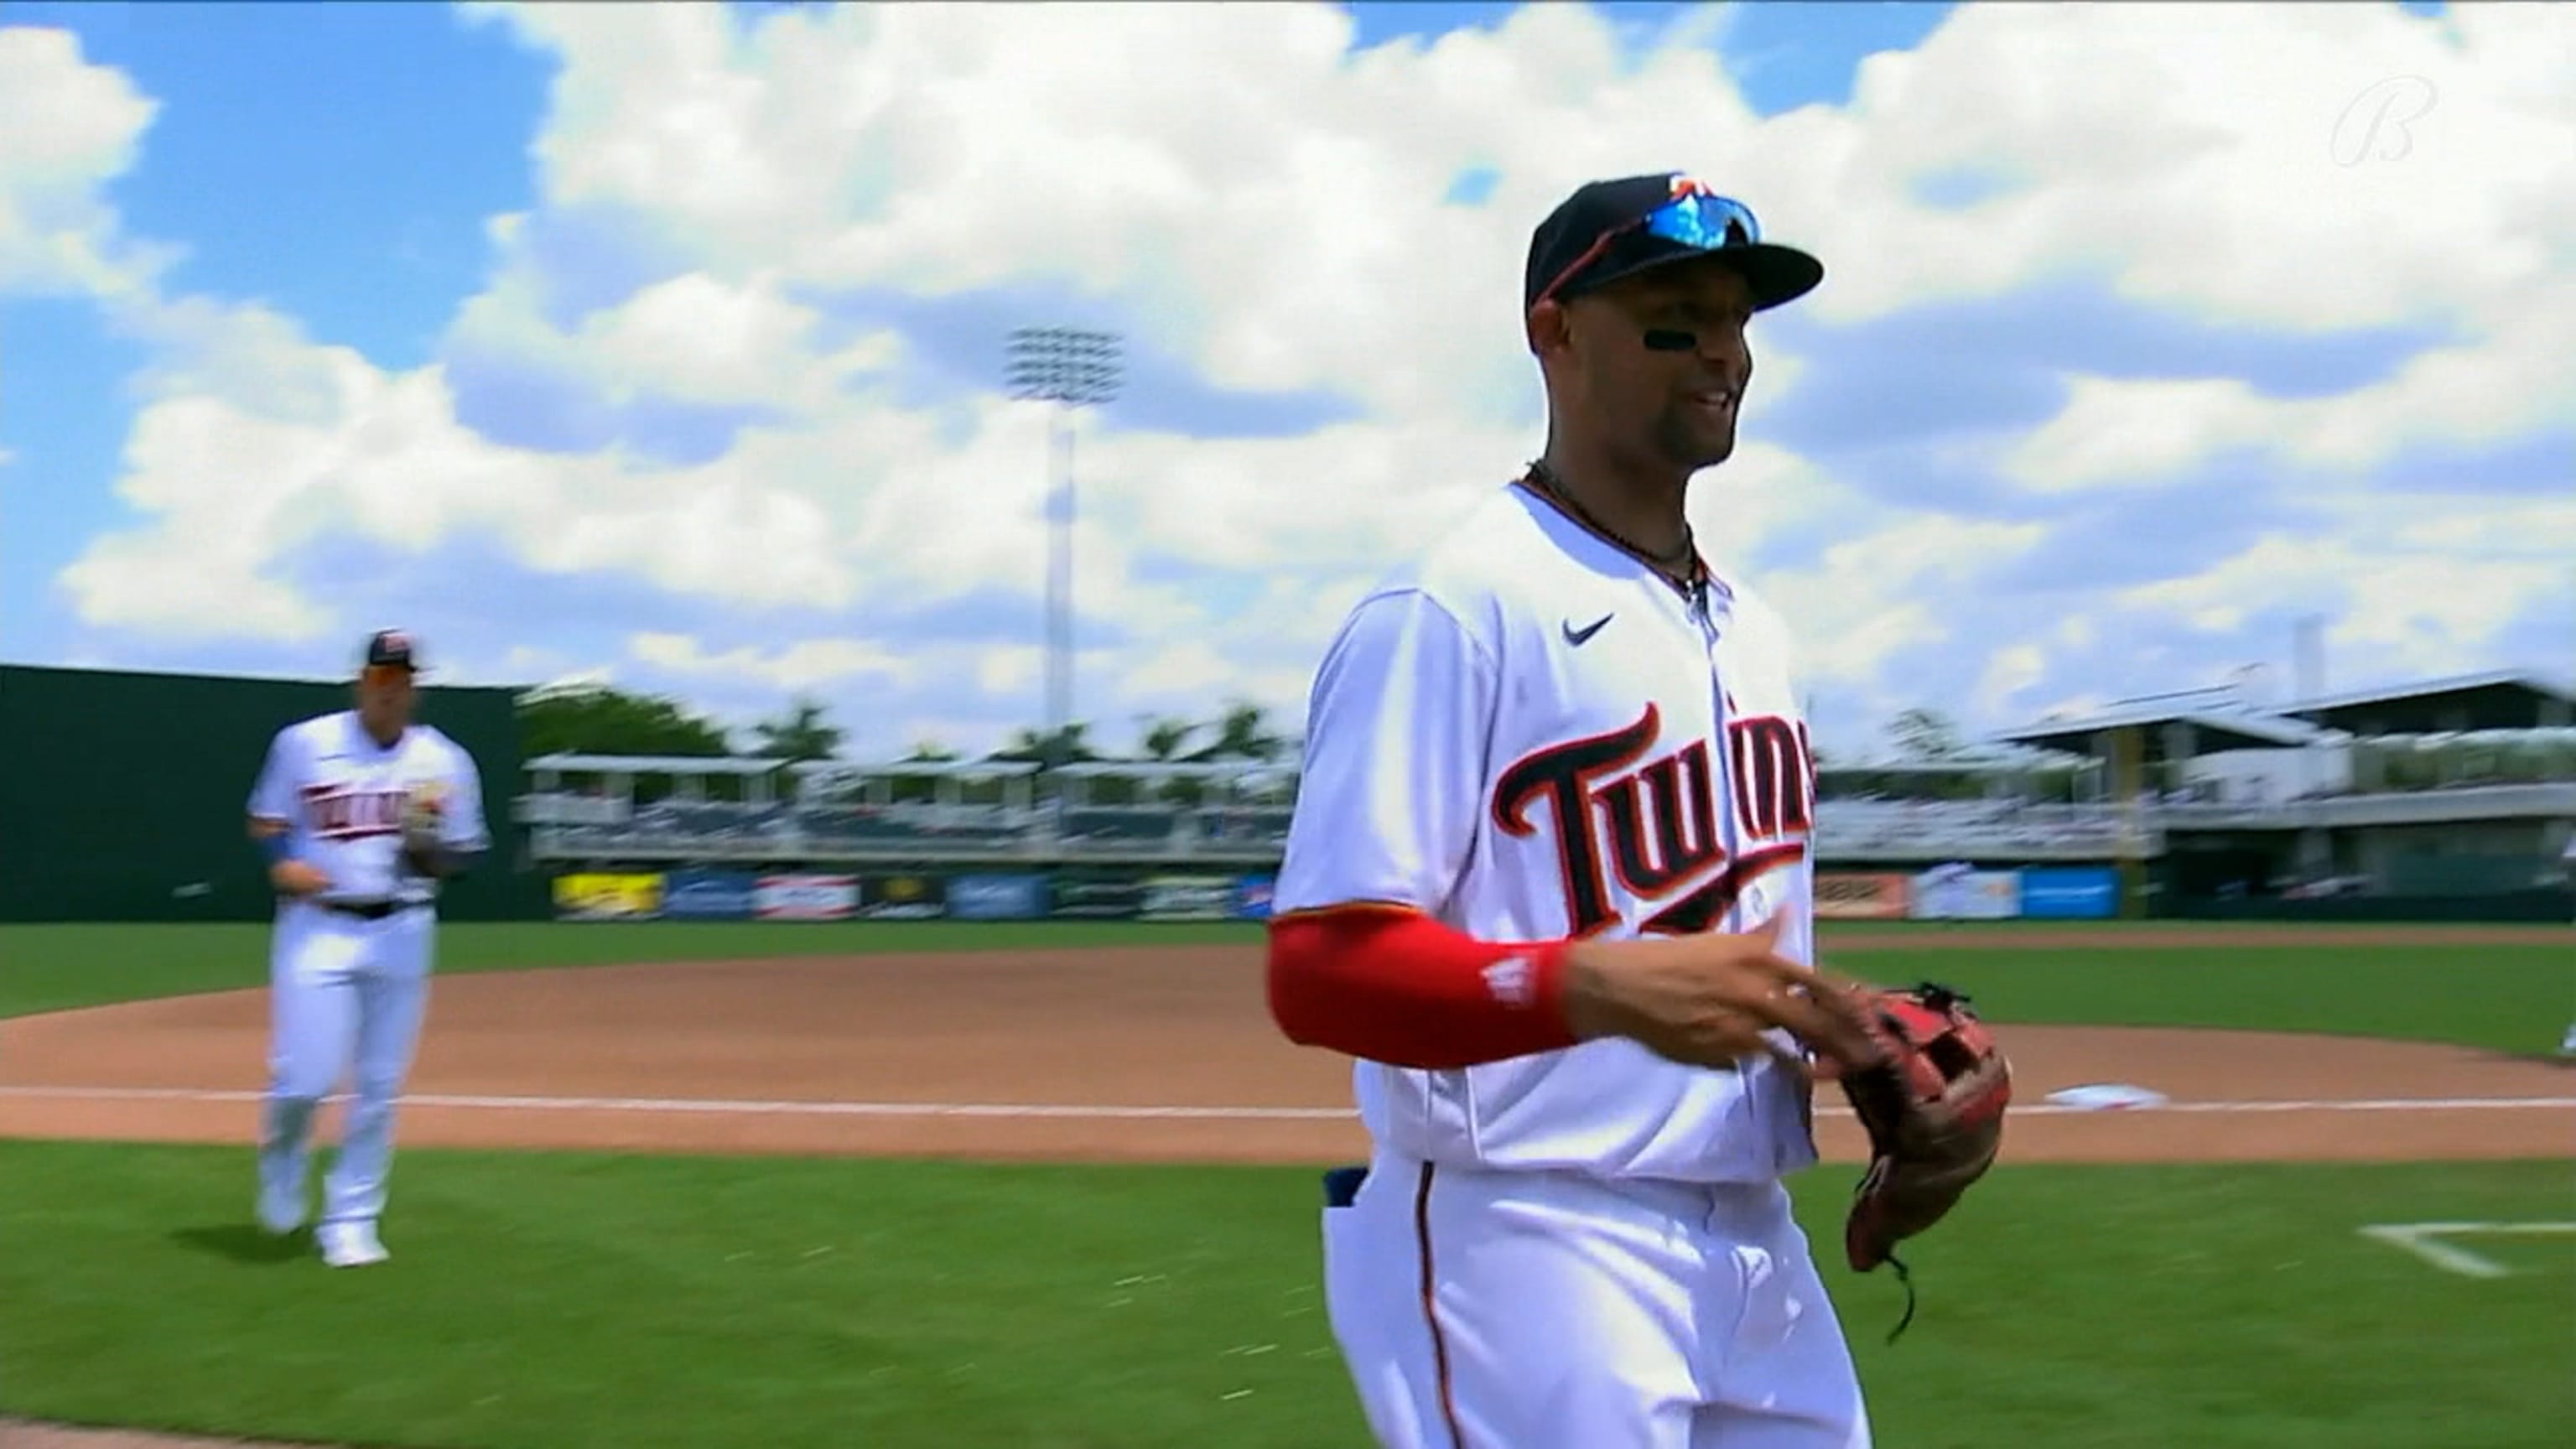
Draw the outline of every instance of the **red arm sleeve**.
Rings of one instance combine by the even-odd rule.
[[[1566,942],[1503,944],[1479,941],[1418,912],[1396,908],[1351,907],[1282,916],[1270,923],[1266,989],[1274,1021],[1290,1040],[1392,1065],[1430,1069],[1456,1068],[1570,1046],[1577,1040],[1564,1026],[1559,1000]]]

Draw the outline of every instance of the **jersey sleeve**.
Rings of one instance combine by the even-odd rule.
[[[453,850],[476,852],[488,850],[491,844],[479,770],[471,754],[462,748],[451,744],[449,751],[450,798],[443,819],[442,844]]]
[[[301,775],[299,737],[293,730],[281,730],[273,737],[248,799],[247,814],[256,819],[291,823],[295,819],[297,796]]]
[[[1448,608],[1418,589],[1376,593],[1353,610],[1325,654],[1310,696],[1304,756],[1273,905],[1274,913],[1309,911],[1345,904],[1384,903],[1440,914],[1469,857],[1482,815],[1484,764],[1499,680],[1493,657]]]

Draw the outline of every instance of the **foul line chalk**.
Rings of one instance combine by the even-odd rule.
[[[2439,1239],[2456,1236],[2576,1234],[2576,1222],[2425,1222],[2365,1225],[2357,1230],[2362,1236],[2381,1241],[2411,1253],[2448,1272],[2475,1278],[2490,1279],[2508,1276],[2514,1271],[2492,1260]]]
[[[1347,1108],[900,1102],[536,1096],[411,1093],[401,1098],[404,1106],[479,1111],[531,1111],[871,1117],[976,1117],[1010,1119],[1153,1119],[1231,1121],[1356,1121],[1357,1113]],[[2089,1108],[2041,1103],[2013,1109],[2012,1116],[2144,1116],[2168,1114],[2241,1114],[2486,1111],[2548,1111],[2576,1109],[2576,1097],[2169,1102],[2106,1114]],[[258,1091],[25,1085],[0,1087],[0,1100],[151,1101],[199,1103],[258,1103],[264,1095]],[[1818,1106],[1818,1117],[1852,1117],[1849,1107]]]

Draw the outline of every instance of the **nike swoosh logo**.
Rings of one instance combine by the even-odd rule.
[[[1578,630],[1569,619],[1561,624],[1565,640],[1571,645],[1580,646],[1585,643],[1602,629],[1616,614],[1606,614],[1586,627]]]

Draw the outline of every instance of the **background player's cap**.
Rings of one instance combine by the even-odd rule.
[[[397,629],[384,629],[371,634],[364,647],[363,665],[368,668],[396,668],[415,671],[419,669],[415,640],[408,632]]]
[[[1524,313],[1542,300],[1569,298],[1658,265],[1715,254],[1728,259],[1747,279],[1757,311],[1777,306],[1810,292],[1823,278],[1822,262],[1803,250],[1762,240],[1760,226],[1750,208],[1680,173],[1660,173],[1589,182],[1576,190],[1541,222],[1532,235],[1525,271]]]

